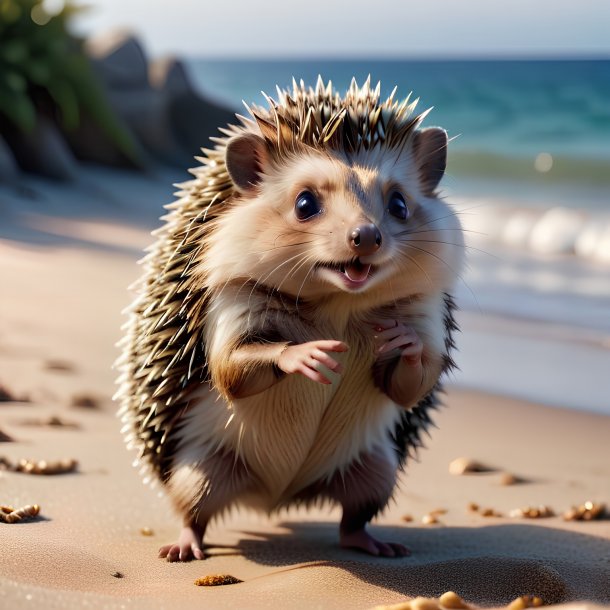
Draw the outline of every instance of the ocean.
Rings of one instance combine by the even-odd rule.
[[[442,193],[455,205],[468,235],[468,268],[457,284],[458,299],[468,333],[464,333],[455,382],[470,387],[513,394],[551,404],[610,413],[610,60],[459,60],[319,60],[273,61],[192,59],[187,66],[200,91],[244,113],[242,101],[266,105],[261,90],[275,98],[275,86],[289,87],[294,77],[314,86],[319,73],[343,93],[354,76],[360,84],[370,75],[373,85],[380,81],[383,97],[397,85],[397,97],[419,97],[418,110],[434,107],[423,124],[444,126],[450,137],[448,166]],[[494,324],[501,317],[505,326]]]

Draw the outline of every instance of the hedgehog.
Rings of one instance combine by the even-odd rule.
[[[291,505],[340,504],[339,545],[378,556],[401,557],[410,553],[402,542],[377,540],[365,526],[390,503],[407,460],[415,454],[440,402],[443,375],[452,369],[455,331],[453,288],[463,263],[463,235],[457,215],[439,195],[438,186],[446,167],[447,132],[439,127],[421,127],[427,112],[415,114],[416,101],[396,101],[396,88],[385,101],[369,79],[360,88],[354,79],[343,97],[320,77],[315,88],[296,82],[263,105],[246,105],[249,117],[237,115],[236,124],[225,127],[190,172],[194,178],[181,185],[145,258],[122,344],[118,397],[127,445],[135,450],[146,479],[160,484],[183,522],[178,541],[161,547],[159,556],[173,562],[205,558],[204,535],[210,521],[239,505],[269,514]]]

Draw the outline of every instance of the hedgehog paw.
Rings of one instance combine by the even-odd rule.
[[[159,549],[159,557],[167,559],[168,562],[185,561],[189,561],[193,559],[201,560],[206,558],[203,549],[203,542],[202,535],[194,528],[187,526],[182,529],[177,543],[166,545]]]
[[[385,543],[378,540],[373,537],[364,528],[353,532],[340,534],[340,544],[342,548],[347,548],[360,550],[375,556],[390,557],[402,557],[410,555],[409,549],[402,544],[389,542]]]

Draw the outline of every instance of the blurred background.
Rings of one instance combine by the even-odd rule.
[[[8,273],[14,253],[88,249],[102,255],[136,260],[172,195],[173,183],[185,180],[200,148],[242,109],[242,100],[263,104],[262,90],[274,96],[276,86],[289,87],[293,77],[314,85],[318,74],[344,92],[351,79],[380,81],[383,96],[398,86],[398,97],[420,97],[420,110],[434,106],[425,123],[444,126],[452,139],[443,193],[456,208],[467,231],[469,264],[457,287],[462,330],[458,371],[450,382],[466,387],[510,394],[548,404],[610,413],[610,36],[610,4],[604,0],[492,3],[483,0],[400,2],[395,0],[291,3],[221,2],[142,0],[99,0],[82,6],[58,0],[0,0],[0,273],[5,332],[16,300]]]

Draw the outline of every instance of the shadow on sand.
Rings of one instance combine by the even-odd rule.
[[[469,528],[446,527],[438,528],[409,528],[373,526],[371,530],[379,539],[406,542],[412,551],[412,556],[398,559],[369,557],[356,551],[344,550],[337,546],[337,525],[328,523],[282,523],[285,533],[263,535],[253,532],[245,532],[249,537],[240,541],[239,549],[248,560],[264,565],[286,567],[312,562],[346,570],[366,582],[393,590],[409,597],[422,596],[437,596],[448,590],[454,590],[470,602],[482,605],[504,605],[519,596],[529,594],[541,597],[546,604],[580,600],[610,603],[610,541],[589,535],[535,525],[504,525]]]

